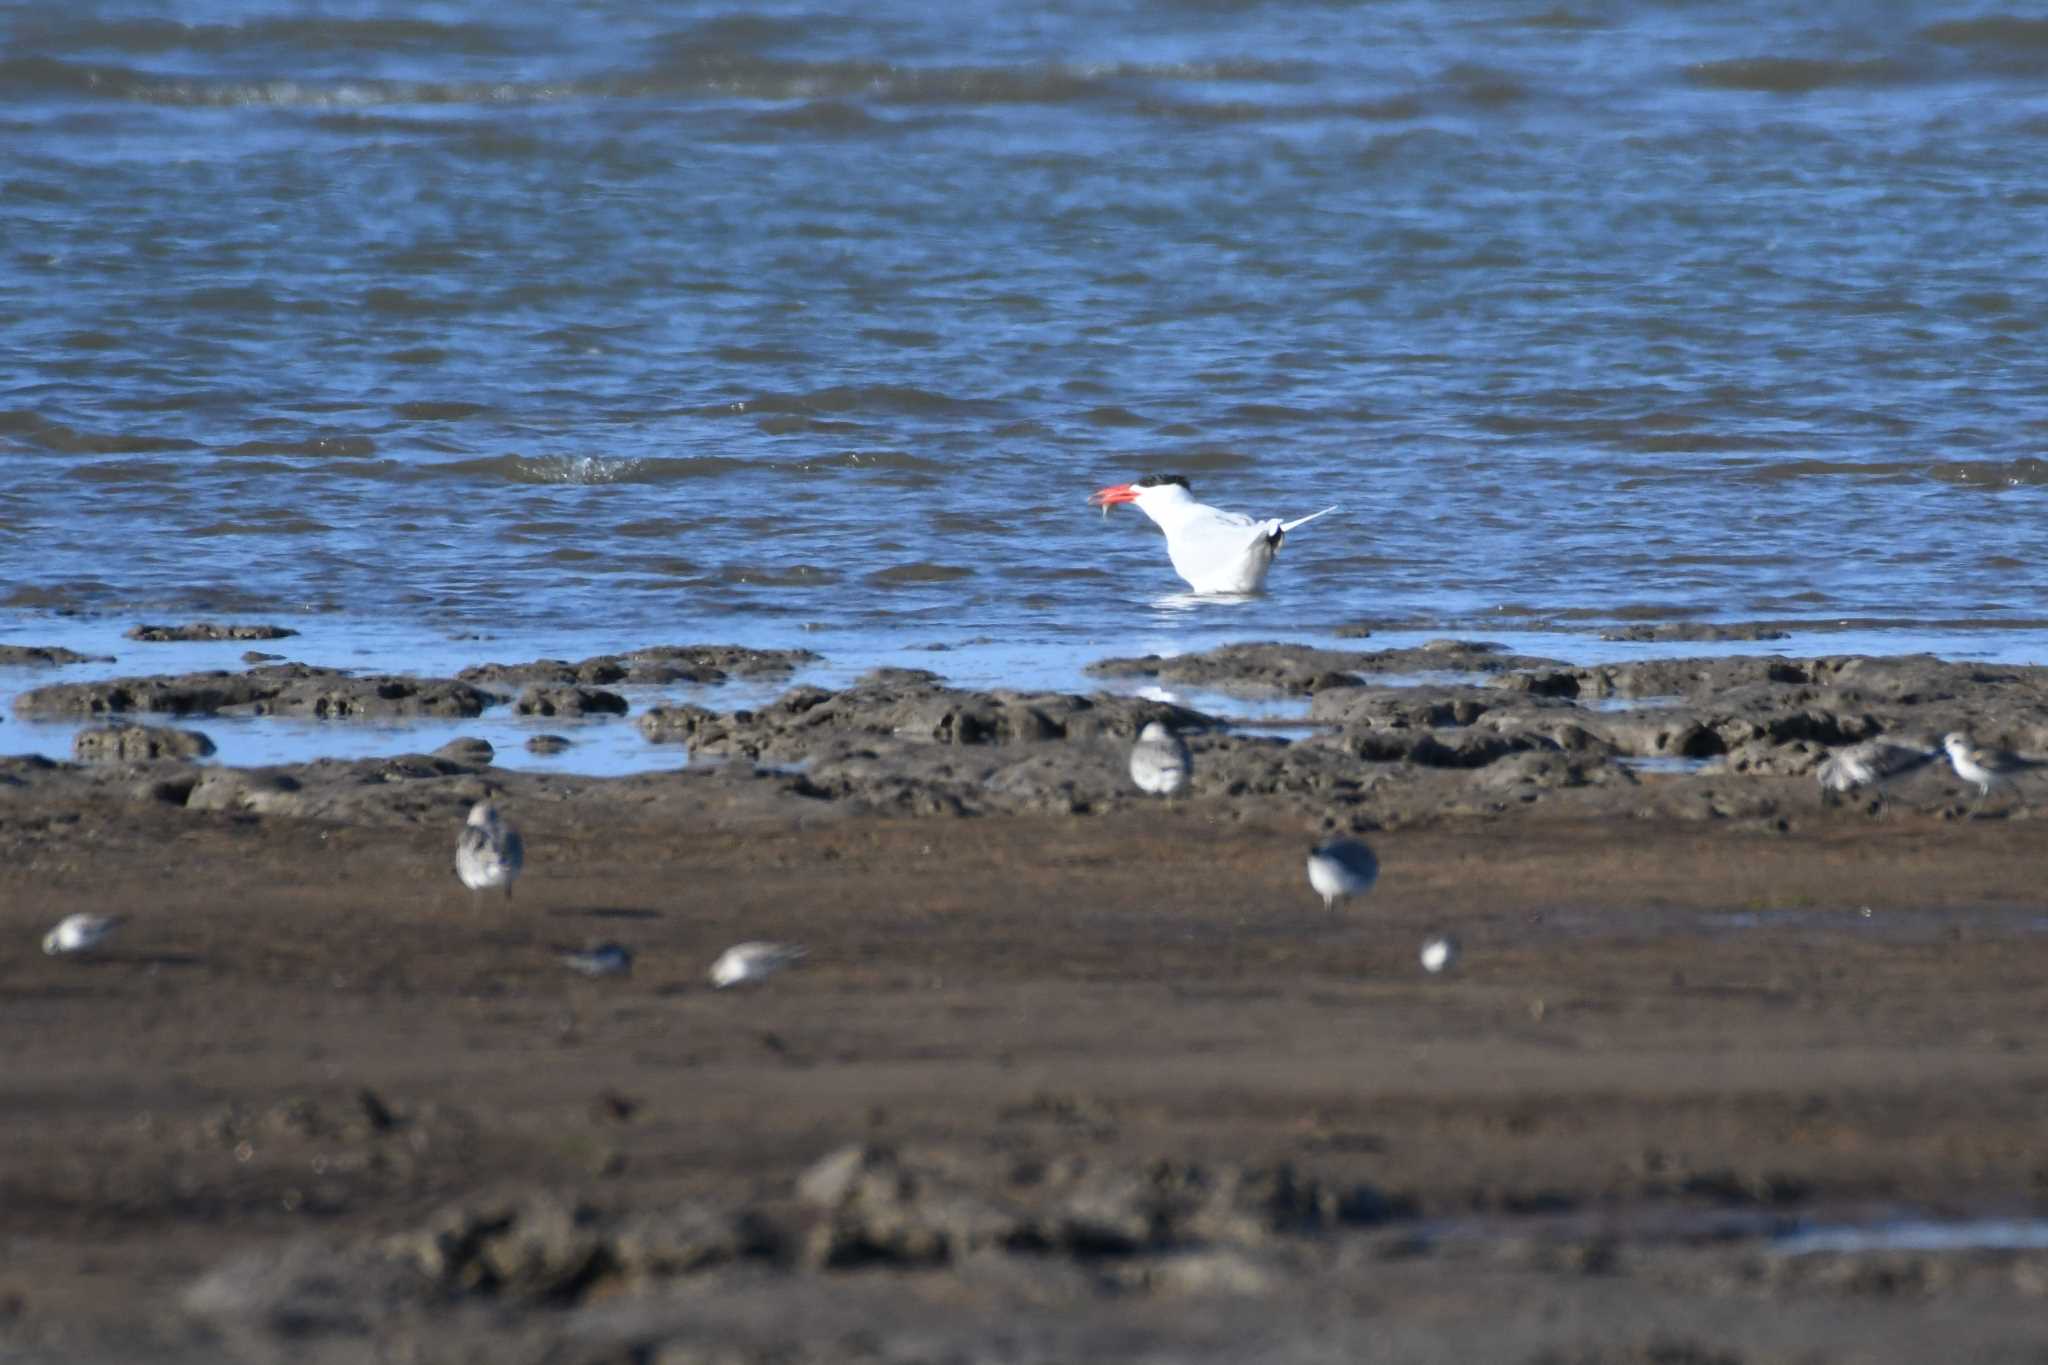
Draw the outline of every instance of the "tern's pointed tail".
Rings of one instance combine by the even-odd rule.
[[[1280,531],[1283,535],[1292,531],[1299,527],[1330,513],[1340,511],[1341,507],[1337,505],[1332,505],[1316,513],[1292,521],[1284,522],[1280,525]]]

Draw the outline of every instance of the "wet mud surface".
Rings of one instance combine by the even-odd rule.
[[[2048,1059],[2036,1034],[2048,941],[2036,774],[1984,805],[1941,764],[1895,782],[1887,804],[1824,801],[1812,771],[1837,742],[1966,726],[2029,750],[2039,722],[2036,672],[1939,663],[1751,659],[1586,669],[1539,661],[1468,684],[1375,688],[1357,664],[1307,698],[1331,727],[1297,743],[1198,731],[1191,796],[1141,801],[1120,769],[1129,734],[1169,701],[961,693],[928,676],[888,674],[772,712],[705,712],[696,734],[728,737],[684,771],[608,780],[501,772],[480,748],[253,771],[191,763],[124,739],[88,764],[0,761],[0,988],[15,1041],[0,1111],[0,1342],[31,1360],[958,1361],[1157,1360],[1880,1361],[2038,1359],[2048,1254],[2037,1246],[1846,1249],[1800,1230],[2048,1214]],[[525,831],[528,867],[513,896],[472,903],[449,866],[463,811],[486,793]],[[1302,860],[1319,831],[1360,829],[1382,859],[1378,889],[1332,916],[1306,886]],[[1661,732],[1596,700],[1647,696],[1723,746],[1698,769],[1635,769]],[[803,943],[801,965],[751,989],[713,991],[705,969],[742,939]],[[42,931],[77,910],[130,916],[109,950],[77,961],[34,952]],[[587,980],[557,956],[602,940],[634,950],[631,975]],[[1430,977],[1415,952],[1439,931],[1464,945],[1453,971]]]

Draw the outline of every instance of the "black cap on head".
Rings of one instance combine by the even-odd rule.
[[[1168,475],[1154,474],[1135,480],[1133,486],[1141,488],[1168,485],[1178,485],[1184,489],[1191,487],[1186,477],[1179,475]]]

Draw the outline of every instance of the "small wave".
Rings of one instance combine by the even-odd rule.
[[[863,424],[832,419],[824,419],[791,414],[771,414],[760,419],[755,426],[765,435],[782,435],[803,433],[848,436],[866,435],[871,429]]]
[[[993,411],[997,405],[984,400],[964,400],[916,387],[893,385],[871,385],[863,386],[836,386],[803,394],[769,394],[693,409],[693,416],[722,417],[767,414],[815,415],[821,413],[857,412],[915,416],[984,414]]]
[[[95,49],[143,54],[182,51],[233,53],[253,48],[295,48],[308,51],[395,52],[442,54],[500,55],[512,50],[505,33],[483,25],[438,23],[426,20],[390,18],[353,19],[312,17],[263,19],[244,24],[187,24],[155,19],[96,20],[84,19],[48,21],[28,26],[17,40],[42,48]]]
[[[2048,487],[2048,461],[2028,457],[2010,461],[1944,461],[1933,464],[1927,472],[1936,480],[1968,489],[1995,491],[2016,487]]]
[[[319,435],[294,440],[256,439],[217,449],[216,454],[228,456],[295,456],[361,458],[375,454],[376,444],[368,436],[351,435]]]
[[[410,421],[460,421],[490,410],[484,404],[463,400],[418,400],[396,404],[392,410],[397,417]]]
[[[2023,18],[2010,15],[1995,15],[1976,19],[1937,23],[1921,30],[1920,36],[1931,42],[1956,46],[1975,46],[2004,49],[2048,49],[2048,19]]]
[[[144,433],[105,433],[79,430],[28,411],[14,410],[0,413],[0,436],[16,436],[29,445],[55,454],[74,455],[113,455],[192,450],[200,449],[199,443],[188,439]]]
[[[1106,405],[1092,408],[1080,414],[1080,420],[1089,425],[1106,429],[1126,429],[1150,426],[1151,420],[1120,406]]]
[[[195,527],[188,534],[197,537],[219,537],[265,535],[316,535],[331,532],[334,527],[309,518],[281,513],[267,518],[249,521],[223,521]]]
[[[756,467],[746,461],[722,457],[647,458],[592,456],[533,456],[509,455],[444,463],[423,467],[423,475],[495,479],[510,483],[594,485],[620,483],[665,483],[689,479],[716,478]]]
[[[1787,94],[1801,94],[1827,88],[1897,84],[1906,74],[1897,63],[1884,59],[1853,61],[1783,57],[1752,57],[1697,63],[1684,68],[1687,81],[1704,88]]]
[[[869,574],[866,581],[877,586],[894,586],[950,582],[972,577],[975,571],[970,568],[925,561],[921,561],[889,567]]]
[[[472,305],[468,299],[448,296],[431,296],[404,289],[382,286],[369,289],[362,296],[363,305],[372,312],[402,317],[444,317],[468,311]]]
[[[840,574],[828,568],[805,564],[771,567],[737,564],[731,564],[718,569],[718,576],[727,582],[739,585],[761,587],[825,587],[840,582]]]
[[[397,105],[505,104],[677,98],[826,103],[864,99],[883,103],[984,105],[1073,103],[1105,98],[1135,83],[1300,82],[1314,73],[1305,64],[1254,60],[1157,64],[1052,64],[1024,66],[919,68],[874,61],[801,62],[692,49],[641,72],[552,81],[419,81],[369,77],[327,81],[284,76],[256,80],[167,76],[113,64],[84,63],[40,56],[0,60],[0,94],[23,96],[56,93],[175,106],[216,107],[265,106],[330,111]]]
[[[839,100],[810,101],[797,107],[757,115],[753,121],[756,125],[780,130],[809,132],[830,135],[861,135],[889,126],[856,106]]]

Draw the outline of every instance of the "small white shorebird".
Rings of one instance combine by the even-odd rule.
[[[614,942],[604,942],[580,951],[561,953],[558,959],[571,970],[590,977],[620,976],[631,974],[634,956],[631,949]]]
[[[1177,475],[1152,475],[1130,483],[1102,488],[1090,496],[1090,504],[1105,509],[1126,502],[1134,504],[1164,531],[1170,560],[1177,574],[1198,594],[1244,595],[1260,591],[1269,568],[1287,533],[1339,508],[1335,505],[1296,520],[1256,519],[1195,502],[1186,479]]]
[[[807,955],[802,946],[762,941],[750,941],[733,946],[721,954],[710,969],[710,980],[715,987],[723,988],[762,980],[793,965]]]
[[[75,913],[64,918],[42,938],[42,949],[46,955],[89,955],[105,944],[127,918],[123,915],[99,915],[84,913]]]
[[[505,821],[489,800],[474,803],[458,841],[455,856],[455,866],[459,879],[472,893],[473,905],[480,901],[481,892],[488,888],[503,887],[508,901],[512,898],[512,887],[523,866],[523,841],[518,831]]]
[[[1420,963],[1425,971],[1433,975],[1442,973],[1455,965],[1460,953],[1460,944],[1455,936],[1445,934],[1432,937],[1424,942],[1418,955]]]
[[[1824,801],[1832,802],[1841,796],[1865,787],[1875,787],[1880,806],[1885,802],[1884,785],[1891,780],[1917,770],[1935,760],[1942,751],[1883,739],[1873,739],[1839,749],[1820,765],[1816,775]]]
[[[1307,859],[1308,879],[1313,890],[1323,898],[1327,910],[1334,910],[1338,899],[1365,894],[1371,890],[1376,882],[1379,870],[1378,859],[1365,844],[1354,839],[1338,838],[1324,841],[1313,848]]]
[[[1191,773],[1191,754],[1185,742],[1162,722],[1154,721],[1145,725],[1129,756],[1129,772],[1136,785],[1147,794],[1170,796],[1185,787]]]
[[[1980,808],[1995,786],[2009,784],[2021,772],[2048,765],[2042,761],[2023,757],[2012,752],[1975,745],[1965,733],[1951,732],[1943,738],[1943,747],[1956,774],[1963,780],[1978,786]]]

